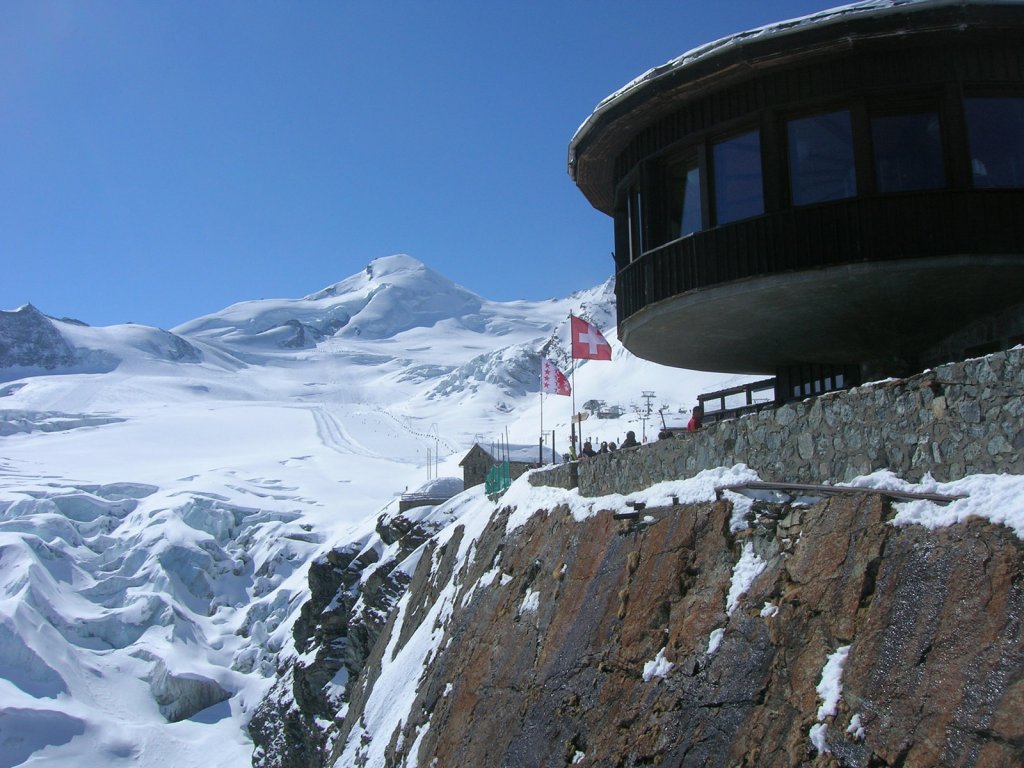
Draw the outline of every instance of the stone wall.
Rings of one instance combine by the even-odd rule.
[[[577,488],[579,481],[579,470],[580,462],[566,462],[534,473],[530,477],[531,485],[553,487],[568,489]]]
[[[929,473],[941,482],[979,473],[1024,473],[1024,347],[981,358],[945,365],[910,378],[883,382],[793,403],[771,410],[711,425],[700,432],[596,457],[578,464],[578,486],[583,496],[633,492],[662,481],[690,477],[705,469],[744,463],[770,481],[836,483],[886,468],[911,481]],[[565,486],[564,470],[536,473],[531,476],[531,484]]]

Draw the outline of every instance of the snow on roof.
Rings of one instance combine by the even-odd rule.
[[[476,443],[479,447],[496,461],[503,461],[507,457],[511,462],[536,463],[539,456],[539,445],[503,444],[488,444]],[[545,456],[550,455],[550,448],[545,448]]]
[[[847,20],[851,17],[875,17],[903,11],[908,6],[926,6],[933,7],[1005,4],[1023,4],[1023,0],[908,0],[866,0],[861,2],[844,5],[730,35],[692,49],[662,65],[650,69],[601,101],[590,116],[577,129],[569,144],[569,174],[574,177],[577,146],[603,116],[613,107],[638,90],[669,74],[733,48],[741,47],[755,40],[759,41],[800,31],[812,26],[818,27]]]
[[[448,499],[464,490],[464,482],[462,477],[438,477],[430,480],[409,493],[416,495],[420,495],[432,498],[443,498]]]

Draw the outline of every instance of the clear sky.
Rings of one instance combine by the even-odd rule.
[[[31,302],[47,314],[103,325],[131,321],[168,328],[241,300],[303,296],[361,270],[372,258],[406,252],[461,285],[496,300],[559,298],[611,276],[612,221],[591,208],[566,173],[567,142],[600,100],[643,72],[690,49],[728,34],[837,5],[827,0],[574,0],[425,0],[299,1],[239,0],[4,0],[0,5],[0,310]]]

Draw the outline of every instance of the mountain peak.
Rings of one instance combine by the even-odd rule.
[[[419,260],[404,253],[374,259],[360,272],[299,299],[280,299],[243,302],[176,327],[175,331],[187,335],[200,335],[206,341],[245,345],[249,353],[261,346],[268,350],[312,347],[325,338],[333,336],[354,336],[369,339],[388,338],[412,328],[430,327],[440,322],[453,319],[478,327],[485,322],[478,317],[485,303],[482,298],[429,268]]]
[[[412,283],[424,279],[434,281],[451,282],[427,267],[423,262],[406,254],[395,254],[389,256],[379,257],[370,261],[362,271],[304,297],[308,301],[318,301],[343,295],[358,290],[365,290],[366,286],[389,285],[395,282]]]
[[[424,263],[413,257],[406,254],[396,254],[388,256],[376,258],[369,263],[366,268],[366,274],[372,279],[379,279],[396,273],[414,271],[426,271],[427,267]]]

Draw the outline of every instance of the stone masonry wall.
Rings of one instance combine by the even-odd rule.
[[[691,477],[705,469],[742,463],[757,471],[765,481],[840,483],[885,467],[914,482],[928,473],[942,482],[977,473],[1024,473],[1024,347],[980,358],[944,365],[907,379],[888,381],[813,398],[756,414],[714,424],[700,431],[593,458],[578,464],[578,486],[583,496],[633,492],[662,481]],[[530,478],[532,485],[565,485],[564,469],[555,475],[536,471]]]

